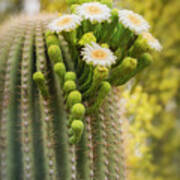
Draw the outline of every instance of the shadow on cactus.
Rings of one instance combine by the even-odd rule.
[[[139,15],[129,10],[123,10],[111,9],[108,5],[95,2],[83,3],[85,4],[71,6],[72,14],[63,15],[54,20],[52,15],[43,15],[36,17],[20,17],[6,25],[1,33],[0,60],[0,86],[1,90],[0,95],[0,135],[1,139],[0,172],[1,180],[12,179],[58,179],[67,180],[71,179],[84,180],[93,179],[98,180],[126,178],[126,170],[125,157],[123,153],[122,123],[119,105],[119,92],[117,87],[124,84],[152,62],[151,51],[161,49],[159,42],[148,32],[149,24]]]

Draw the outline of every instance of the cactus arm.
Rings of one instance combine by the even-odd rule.
[[[34,34],[33,33],[33,27],[31,23],[29,24],[25,37],[23,52],[22,62],[21,73],[21,125],[22,123],[21,130],[21,136],[22,148],[23,168],[23,179],[26,180],[31,179],[35,179],[34,167],[33,146],[33,134],[32,124],[33,120],[32,111],[33,107],[32,102],[33,104],[32,97],[32,78],[33,50],[33,42],[34,44],[33,38]]]
[[[41,119],[42,127],[41,127],[43,146],[44,151],[43,154],[45,162],[44,161],[45,173],[45,179],[49,180],[51,179],[55,180],[57,178],[56,165],[55,155],[54,146],[53,134],[52,129],[53,129],[52,125],[52,121],[53,119],[51,110],[50,105],[50,97],[46,98],[45,98],[42,96],[40,96],[40,101]],[[46,80],[47,77],[47,63],[45,53],[45,45],[43,37],[43,29],[41,24],[37,24],[36,27],[36,55],[37,59],[36,64],[37,71],[43,72]]]
[[[13,179],[14,177],[19,178],[20,178],[20,174],[18,174],[19,170],[18,169],[17,162],[20,166],[20,159],[18,159],[20,153],[20,149],[18,147],[18,154],[15,154],[16,150],[19,145],[19,143],[17,143],[16,138],[18,138],[18,134],[17,125],[19,119],[18,118],[17,114],[18,108],[18,104],[16,103],[17,99],[16,93],[17,89],[16,90],[18,81],[19,83],[18,71],[19,65],[21,58],[21,53],[23,37],[24,31],[23,24],[18,24],[19,26],[16,31],[16,37],[13,41],[13,46],[11,46],[7,60],[6,64],[5,77],[5,81],[3,93],[2,105],[1,126],[0,134],[1,140],[1,153],[0,175],[1,179]]]

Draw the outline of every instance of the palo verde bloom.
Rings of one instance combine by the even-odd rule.
[[[108,67],[115,63],[116,58],[113,54],[110,49],[102,47],[96,43],[92,42],[91,45],[87,44],[83,50],[81,54],[82,54],[83,58],[83,59],[87,64],[91,64],[95,66],[98,65],[99,65],[103,66]]]
[[[147,45],[148,43],[149,48],[154,50],[161,51],[162,49],[162,47],[158,40],[152,36],[149,32],[143,32],[142,35],[143,38],[147,40]]]
[[[48,24],[50,25],[48,26],[51,31],[59,33],[58,32],[66,31],[67,32],[74,30],[79,24],[80,26],[81,20],[81,19],[78,15],[72,14],[68,14],[70,15],[63,15],[57,19],[55,19],[52,23]]]
[[[106,20],[109,20],[110,15],[111,17],[111,12],[110,7],[109,9],[106,5],[96,2],[91,2],[89,3],[85,3],[77,7],[77,13],[83,18],[87,20],[90,20],[92,22],[99,22],[99,23]]]
[[[119,20],[124,26],[132,31],[136,34],[140,34],[145,31],[148,31],[150,27],[150,26],[142,16],[133,12],[134,11],[126,10],[120,10],[119,13]]]

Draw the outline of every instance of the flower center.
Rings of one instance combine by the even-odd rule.
[[[72,23],[72,18],[68,17],[66,17],[62,19],[56,24],[60,26],[61,26],[69,24],[71,21]]]
[[[128,18],[132,23],[136,25],[140,25],[141,24],[141,20],[137,17],[133,16],[135,15],[130,14],[129,13]]]
[[[142,33],[142,34],[144,38],[152,42],[155,42],[156,41],[154,37],[149,33],[145,32]]]
[[[88,9],[87,10],[90,15],[96,15],[101,13],[102,11],[99,7],[95,6],[90,6],[86,8]]]
[[[107,53],[101,49],[97,49],[99,50],[94,50],[92,53],[92,57],[96,59],[102,60],[106,58],[107,57]]]

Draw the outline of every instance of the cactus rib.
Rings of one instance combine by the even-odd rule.
[[[3,99],[1,121],[1,129],[0,133],[1,141],[1,154],[0,175],[1,179],[12,179],[13,177],[20,176],[16,173],[18,173],[17,166],[15,165],[17,156],[13,153],[17,145],[16,143],[17,139],[17,128],[16,130],[17,126],[16,124],[18,120],[17,112],[16,95],[16,90],[17,82],[19,81],[18,76],[18,69],[21,57],[21,53],[22,45],[23,40],[24,28],[23,29],[24,24],[18,24],[19,26],[17,30],[17,35],[13,42],[13,46],[11,46],[6,64],[5,77],[5,81],[3,93]]]
[[[32,104],[32,77],[33,53],[34,33],[34,31],[33,22],[30,22],[27,29],[25,36],[24,46],[22,54],[23,54],[22,60],[21,73],[21,122],[22,126],[21,131],[22,135],[22,148],[23,168],[24,172],[23,175],[23,179],[35,179],[34,168],[33,146],[32,124],[33,120],[32,109],[33,105]]]
[[[43,154],[45,161],[45,177],[47,180],[49,179],[53,179],[53,180],[57,179],[56,166],[55,153],[54,148],[54,144],[52,128],[52,119],[53,121],[52,113],[50,107],[50,99],[45,99],[44,97],[40,96],[40,102],[42,129],[41,128],[42,134],[43,145],[44,153],[43,151],[44,155]],[[37,71],[43,72],[46,79],[48,75],[47,72],[47,63],[45,53],[45,44],[43,36],[42,28],[43,25],[38,22],[39,24],[36,25],[35,31],[36,39],[35,37],[36,49],[36,55],[37,59],[36,64]],[[47,82],[46,80],[46,84],[47,86]]]

